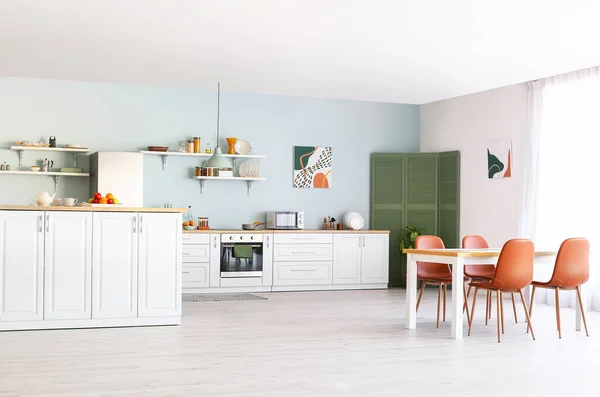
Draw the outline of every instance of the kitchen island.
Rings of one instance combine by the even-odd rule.
[[[115,206],[94,207],[90,206],[63,207],[59,206],[42,207],[32,206],[0,205],[0,330],[46,329],[162,325],[177,325],[181,323],[182,262],[182,214],[186,209],[143,208]]]

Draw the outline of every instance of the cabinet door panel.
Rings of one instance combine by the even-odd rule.
[[[43,319],[43,279],[44,237],[43,233],[44,221],[42,211],[0,211],[0,321],[34,321]]]
[[[181,214],[139,213],[139,282],[138,313],[139,317],[181,316],[182,258],[182,249]]]
[[[92,214],[88,212],[46,212],[45,237],[44,317],[47,320],[72,319],[91,319],[92,221]]]
[[[93,287],[92,294],[92,318],[128,318],[137,317],[138,313],[137,299],[138,293],[138,217],[137,213],[93,213],[93,249],[92,272]]]
[[[359,284],[361,281],[361,235],[356,234],[350,235],[334,235],[333,270],[333,284]]]
[[[366,234],[363,237],[361,265],[361,282],[365,284],[373,283],[382,284],[388,284],[389,272],[388,256],[389,244],[388,235]]]

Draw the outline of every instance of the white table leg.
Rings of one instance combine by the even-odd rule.
[[[407,254],[407,269],[406,292],[406,329],[416,329],[416,312],[417,290],[417,264],[412,254]]]
[[[464,269],[464,260],[462,257],[452,258],[454,263],[452,263],[452,339],[463,339],[463,308],[464,302],[463,291]]]
[[[582,330],[582,314],[580,306],[578,301],[576,301],[576,324],[575,328],[577,332]],[[582,304],[585,310],[586,304],[586,300],[584,292],[583,286],[581,286],[581,296]],[[574,298],[577,300],[577,297]]]

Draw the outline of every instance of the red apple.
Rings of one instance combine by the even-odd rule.
[[[100,200],[101,199],[95,199],[94,198],[93,203],[98,204],[99,204]]]
[[[107,204],[114,204],[114,200],[112,199],[108,199],[107,202]]]
[[[94,195],[94,199],[100,200],[102,197],[101,193],[97,192]]]

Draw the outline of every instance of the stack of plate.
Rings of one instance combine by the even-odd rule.
[[[363,228],[364,224],[364,219],[359,213],[353,212],[348,212],[344,215],[343,222],[347,229],[356,230],[360,230]]]
[[[251,178],[259,177],[260,167],[260,161],[253,159],[249,159],[242,162],[239,167],[239,173],[240,177],[253,177]]]

